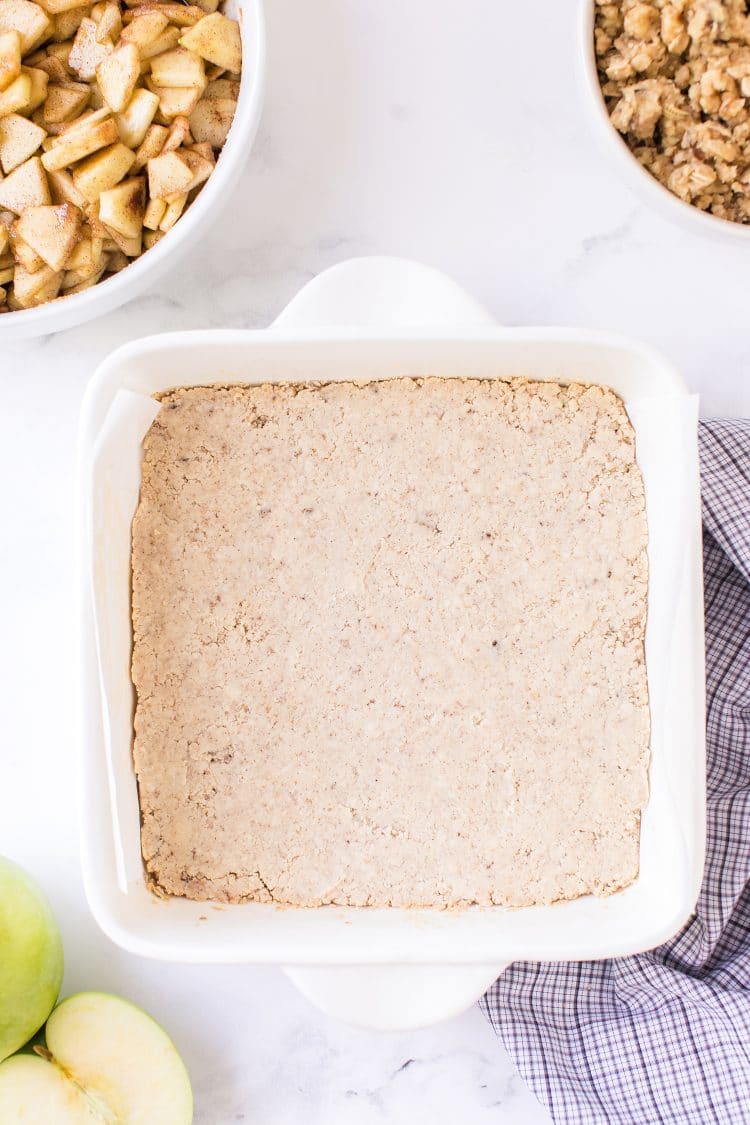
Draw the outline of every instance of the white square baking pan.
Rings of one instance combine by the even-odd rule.
[[[705,810],[703,616],[696,402],[675,372],[654,352],[623,339],[565,329],[509,329],[499,326],[451,281],[426,267],[385,257],[344,262],[308,284],[271,328],[260,331],[199,331],[148,338],[119,348],[96,371],[85,396],[80,427],[81,579],[83,638],[82,859],[87,896],[96,920],[114,942],[141,955],[179,962],[266,963],[284,966],[301,989],[324,1009],[356,1023],[382,1027],[419,1026],[453,1014],[472,1003],[509,961],[520,959],[576,960],[624,955],[649,949],[670,937],[688,920],[697,898],[704,858]],[[650,796],[642,818],[639,875],[633,884],[614,895],[517,910],[498,907],[447,911],[337,908],[300,909],[253,903],[225,906],[156,897],[146,887],[140,849],[140,820],[131,749],[134,695],[130,679],[130,527],[138,497],[142,438],[156,411],[151,395],[176,386],[425,375],[578,380],[610,386],[622,396],[635,429],[637,458],[644,477],[649,533],[649,589],[646,655],[652,722]]]

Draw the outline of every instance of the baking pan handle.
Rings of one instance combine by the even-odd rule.
[[[404,259],[374,256],[348,260],[328,269],[309,282],[288,305],[272,326],[288,332],[337,328],[389,332],[398,329],[488,327],[496,324],[493,318],[448,277],[429,267]],[[359,1027],[382,1030],[405,1030],[428,1026],[457,1015],[477,1001],[506,965],[438,966],[416,965],[317,967],[289,967],[284,970],[296,987],[321,1011]]]
[[[465,328],[497,325],[493,317],[449,278],[437,270],[409,260],[383,256],[353,258],[330,268],[311,280],[290,302],[274,323],[273,327],[295,332],[331,327],[386,330],[392,333],[394,328]]]
[[[473,1005],[509,964],[495,965],[446,966],[406,965],[326,967],[287,967],[283,971],[308,1000],[325,1013],[360,1028],[387,1031],[413,1030],[429,1026],[458,1015]]]

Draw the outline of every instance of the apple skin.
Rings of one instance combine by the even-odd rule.
[[[45,1023],[56,1002],[63,976],[63,950],[59,930],[50,905],[39,887],[23,869],[4,857],[0,857],[0,1061],[22,1048]]]

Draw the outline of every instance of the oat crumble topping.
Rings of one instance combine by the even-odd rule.
[[[742,223],[750,223],[750,15],[746,0],[596,0],[595,44],[600,80],[611,119],[640,163],[660,182],[681,199],[720,218]]]

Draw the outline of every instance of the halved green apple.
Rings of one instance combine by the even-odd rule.
[[[187,1071],[172,1041],[153,1019],[130,1002],[104,993],[86,992],[67,998],[53,1012],[46,1025],[46,1050],[37,1047],[38,1055],[17,1055],[0,1064],[0,1121],[5,1125],[98,1125],[191,1125],[193,1114],[192,1092]]]

